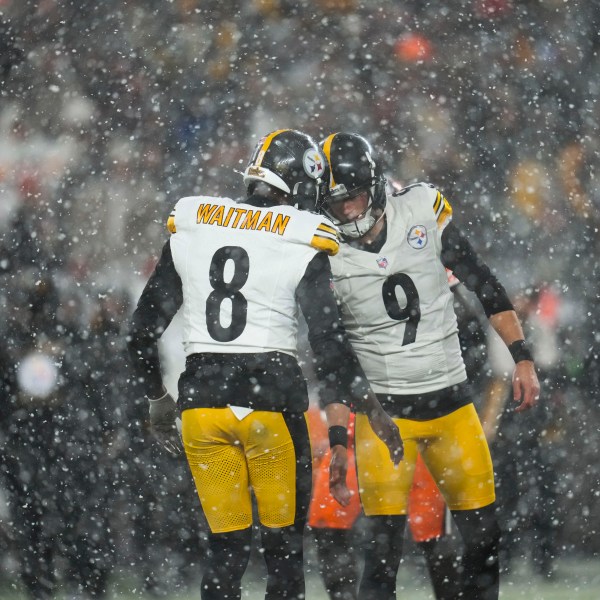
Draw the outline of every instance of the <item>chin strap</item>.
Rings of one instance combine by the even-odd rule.
[[[372,213],[373,208],[371,204],[363,214],[366,215],[359,218],[350,223],[337,226],[343,236],[354,240],[362,238],[378,224],[382,219],[386,211],[382,211],[376,218]],[[360,225],[367,224],[363,227]]]

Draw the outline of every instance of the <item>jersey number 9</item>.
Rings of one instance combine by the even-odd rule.
[[[387,278],[383,285],[382,292],[384,304],[387,313],[392,319],[406,322],[402,344],[404,346],[415,342],[418,324],[421,316],[419,296],[415,285],[412,279],[406,273],[395,273]],[[406,298],[406,306],[403,308],[400,307],[396,293],[396,286],[401,287]]]

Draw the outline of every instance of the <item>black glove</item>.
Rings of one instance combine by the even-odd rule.
[[[167,391],[163,396],[157,399],[152,399],[148,398],[150,422],[152,432],[160,444],[172,455],[180,455],[183,451],[183,447],[181,437],[177,426],[178,414],[176,402]]]

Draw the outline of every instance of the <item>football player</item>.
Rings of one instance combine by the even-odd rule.
[[[311,488],[311,454],[304,412],[308,409],[308,391],[295,354],[299,306],[307,322],[309,340],[316,359],[316,372],[322,381],[333,457],[330,475],[330,490],[341,504],[349,503],[350,494],[345,484],[348,404],[357,402],[389,450],[390,464],[399,463],[403,447],[395,424],[383,411],[367,381],[343,329],[331,287],[328,257],[340,249],[336,230],[325,217],[296,208],[316,205],[328,167],[316,142],[301,132],[283,129],[270,133],[259,142],[243,175],[249,197],[241,203],[227,198],[200,196],[181,198],[167,221],[171,236],[164,246],[159,261],[142,294],[132,319],[130,348],[137,376],[149,401],[151,427],[166,449],[177,454],[181,445],[176,427],[177,408],[181,411],[183,445],[210,530],[208,565],[202,579],[202,599],[240,599],[241,579],[250,557],[252,514],[251,491],[255,496],[268,575],[266,599],[304,599],[303,534]],[[178,407],[163,386],[156,342],[180,307],[183,312],[186,367],[178,382]]]
[[[473,402],[460,349],[452,295],[445,272],[447,267],[479,298],[490,321],[511,352],[514,361],[513,388],[518,412],[532,407],[539,396],[539,384],[531,354],[525,342],[522,327],[502,285],[474,251],[468,239],[451,221],[452,209],[447,199],[433,186],[422,182],[388,194],[382,167],[370,144],[360,135],[336,132],[323,140],[322,149],[330,165],[328,189],[316,208],[339,228],[344,243],[330,260],[343,322],[361,364],[383,407],[394,417],[405,443],[405,459],[398,469],[389,468],[378,440],[370,432],[360,414],[356,420],[356,459],[361,500],[373,532],[367,552],[358,598],[384,600],[395,598],[396,577],[401,555],[408,499],[418,451],[421,455],[451,510],[466,546],[463,562],[463,597],[471,599],[497,599],[499,586],[498,551],[499,529],[494,512],[494,477],[490,454]]]

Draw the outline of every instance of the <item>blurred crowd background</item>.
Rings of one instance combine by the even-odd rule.
[[[553,0],[142,0],[0,0],[3,42],[15,42],[1,53],[4,81],[0,96],[0,425],[0,580],[11,581],[20,571],[34,598],[51,597],[54,577],[86,586],[90,595],[100,596],[114,572],[136,572],[142,586],[155,590],[156,579],[183,582],[201,563],[205,529],[185,466],[159,454],[147,434],[145,403],[130,379],[124,342],[126,321],[167,237],[166,218],[178,197],[200,193],[243,197],[240,172],[259,137],[276,128],[299,128],[319,139],[336,130],[362,133],[380,150],[389,176],[405,184],[426,180],[441,188],[453,206],[455,220],[504,283],[526,324],[543,378],[542,407],[534,414],[514,419],[507,399],[511,365],[491,336],[477,344],[477,383],[497,470],[508,561],[529,556],[547,577],[555,555],[599,555],[600,469],[597,458],[600,445],[598,287],[600,185],[600,3]],[[177,371],[178,348],[165,344],[165,364]]]

